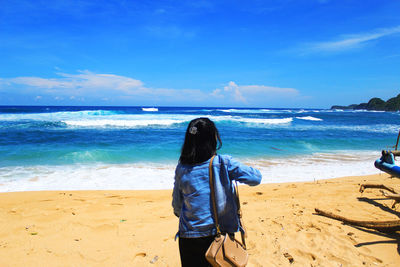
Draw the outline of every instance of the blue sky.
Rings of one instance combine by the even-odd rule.
[[[83,1],[52,0],[18,1],[0,0],[0,105],[119,105],[142,106],[203,106],[328,108],[335,103],[344,105],[369,101],[370,97],[378,96],[385,100],[400,93],[400,1],[371,0],[326,0],[170,1],[87,0]]]

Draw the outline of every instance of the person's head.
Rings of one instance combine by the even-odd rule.
[[[222,144],[218,131],[215,125],[210,119],[206,118],[198,118],[191,121],[188,126],[186,131],[184,143],[182,147],[181,154],[179,161],[183,164],[194,164],[203,162],[207,160],[216,154],[216,150],[220,148]]]

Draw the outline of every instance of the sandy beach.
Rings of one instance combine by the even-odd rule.
[[[180,266],[178,244],[174,239],[178,226],[178,219],[172,214],[171,201],[171,189],[157,191],[47,191],[0,193],[0,266]],[[385,174],[368,176],[351,177],[300,183],[264,184],[256,187],[240,186],[240,193],[245,222],[248,232],[248,245],[250,257],[248,266],[400,266],[400,232],[388,234],[345,225],[338,221],[313,214],[315,207],[350,218],[361,220],[395,220],[400,218],[399,206],[392,210],[393,201],[383,198],[378,189],[368,189],[363,193],[358,192],[361,183],[381,183],[400,190],[400,179],[392,178]]]

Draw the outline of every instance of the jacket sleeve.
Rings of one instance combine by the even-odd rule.
[[[235,180],[239,181],[238,182],[247,184],[251,186],[254,186],[260,184],[262,177],[262,176],[259,170],[255,168],[245,165],[233,159],[233,158],[229,156],[225,159],[229,162],[227,162],[228,172],[230,179]]]
[[[178,167],[175,171],[175,178],[173,191],[172,198],[172,205],[174,214],[178,217],[180,216],[180,214],[182,206],[182,195],[180,189],[180,178],[178,174]]]

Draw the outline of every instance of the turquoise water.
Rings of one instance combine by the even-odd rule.
[[[106,188],[109,184],[125,186],[121,179],[111,178],[112,182],[98,180],[100,170],[109,170],[106,176],[119,176],[121,171],[128,170],[127,174],[144,188],[151,188],[152,182],[148,185],[134,177],[140,167],[141,176],[148,176],[149,181],[155,180],[156,188],[170,187],[170,182],[174,167],[177,161],[188,121],[198,117],[208,117],[215,122],[220,132],[223,144],[219,153],[230,154],[243,161],[261,168],[266,175],[279,177],[288,176],[288,166],[296,167],[301,163],[317,170],[312,176],[319,178],[326,178],[316,174],[323,169],[329,170],[341,165],[350,170],[360,168],[359,173],[363,173],[362,166],[379,155],[379,151],[394,145],[400,128],[400,114],[387,112],[294,109],[247,109],[160,107],[156,108],[128,107],[31,107],[1,106],[0,111],[0,185],[0,191],[53,189],[48,187],[50,179],[55,179],[54,184],[64,185],[68,188],[80,189],[85,182],[74,177],[89,177],[89,189]],[[321,161],[326,165],[311,167],[311,163]],[[271,167],[277,164],[283,167],[276,170]],[[347,166],[349,157],[354,167]],[[30,179],[37,182],[27,183]],[[125,183],[129,189],[133,186]]]

